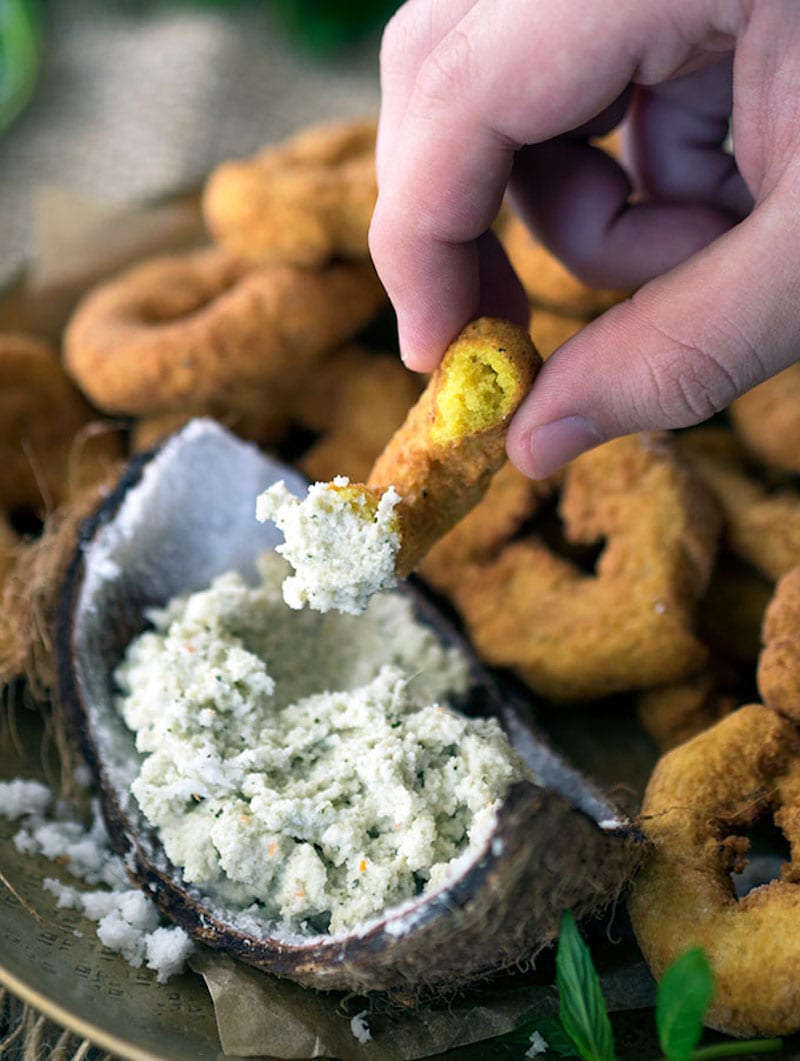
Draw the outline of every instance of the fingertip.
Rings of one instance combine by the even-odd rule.
[[[531,479],[543,479],[553,474],[582,453],[603,443],[605,439],[599,429],[584,416],[575,413],[541,425],[513,424],[509,431],[507,447],[509,457],[519,470]]]
[[[422,323],[405,320],[401,316],[398,322],[398,339],[401,358],[406,367],[413,371],[425,373],[432,372],[439,364],[447,348],[458,329],[451,333],[442,331],[441,327],[427,327]]]

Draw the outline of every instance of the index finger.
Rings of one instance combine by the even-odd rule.
[[[665,17],[662,0],[624,0],[599,12],[593,0],[576,0],[558,5],[532,3],[521,5],[515,0],[479,0],[435,46],[419,69],[392,143],[382,145],[381,185],[369,237],[373,259],[397,313],[401,351],[408,366],[425,371],[434,368],[447,344],[479,307],[479,271],[475,240],[491,226],[500,205],[515,153],[523,144],[540,142],[584,123],[609,105],[633,79],[658,80],[679,69],[693,52],[693,41],[703,43],[712,33],[712,16],[720,14],[714,1],[680,0]],[[384,63],[391,61],[391,46],[384,47]]]

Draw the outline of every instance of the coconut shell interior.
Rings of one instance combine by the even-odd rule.
[[[280,931],[271,923],[224,907],[184,881],[141,814],[129,788],[141,763],[132,736],[114,707],[113,672],[131,638],[145,628],[144,610],[178,594],[200,589],[231,567],[254,581],[256,557],[280,542],[279,531],[254,519],[255,496],[279,478],[300,495],[306,491],[305,479],[209,420],[195,420],[156,450],[134,460],[99,509],[85,523],[61,593],[57,645],[60,697],[67,719],[92,773],[114,848],[125,858],[131,876],[151,894],[161,909],[195,938],[254,966],[314,988],[386,991],[401,997],[452,988],[528,960],[555,938],[565,908],[582,915],[613,900],[640,861],[644,842],[602,795],[543,740],[536,730],[527,698],[486,671],[462,639],[418,588],[408,586],[419,619],[431,625],[445,642],[458,644],[469,656],[475,684],[463,711],[498,716],[515,747],[534,769],[542,784],[517,783],[508,791],[487,844],[444,889],[391,908],[347,934],[307,936]]]

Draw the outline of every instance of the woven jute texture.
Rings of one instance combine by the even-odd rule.
[[[330,56],[310,53],[291,37],[267,4],[148,3],[143,0],[52,0],[44,6],[42,69],[35,95],[22,115],[0,138],[0,288],[17,273],[33,250],[37,194],[53,186],[119,207],[165,197],[197,184],[221,160],[248,154],[310,122],[376,114],[378,101],[378,36]]]
[[[114,1057],[85,1040],[58,1026],[31,1006],[22,1002],[0,986],[0,1057],[5,1061],[93,1061],[118,1061]]]

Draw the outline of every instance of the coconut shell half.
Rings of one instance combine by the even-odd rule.
[[[113,672],[130,640],[145,627],[144,610],[176,595],[204,588],[220,573],[231,568],[255,578],[255,558],[281,540],[273,525],[255,522],[255,496],[279,478],[300,495],[307,487],[303,478],[209,420],[198,420],[130,464],[113,492],[84,526],[61,594],[58,636],[59,692],[65,713],[93,775],[112,842],[137,883],[149,892],[165,914],[195,938],[261,969],[319,989],[387,991],[403,997],[452,988],[529,960],[556,937],[565,908],[581,915],[600,908],[616,896],[637,865],[644,846],[641,836],[620,819],[617,810],[542,740],[531,726],[530,704],[501,688],[430,602],[409,586],[419,618],[470,655],[475,684],[464,711],[498,716],[513,744],[534,769],[542,784],[519,782],[509,789],[486,847],[444,889],[389,909],[345,935],[292,935],[250,915],[245,919],[184,882],[179,869],[170,864],[155,832],[148,826],[129,790],[141,762],[133,738],[114,707]]]

